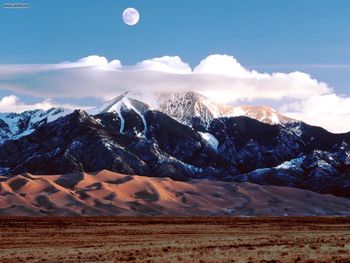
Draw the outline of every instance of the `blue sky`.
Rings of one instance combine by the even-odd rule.
[[[105,57],[109,60],[118,59],[125,65],[131,65],[150,58],[166,56],[178,56],[193,68],[203,59],[212,54],[227,54],[233,56],[246,68],[270,73],[300,71],[308,73],[315,79],[328,83],[339,96],[350,96],[350,0],[246,0],[242,1],[228,0],[59,0],[25,0],[31,7],[27,9],[8,9],[2,8],[3,3],[19,1],[1,0],[0,17],[1,32],[0,49],[0,64],[37,64],[58,63],[64,61],[76,61],[91,54]],[[133,27],[125,25],[121,20],[121,12],[128,7],[134,7],[139,10],[141,17],[139,24]],[[20,94],[21,100],[32,101],[38,100],[28,94]],[[19,93],[2,89],[1,96]],[[72,98],[73,103],[80,103],[83,98]],[[66,102],[61,98],[55,98],[59,102]],[[89,102],[95,101],[90,98]]]
[[[350,64],[350,1],[344,0],[263,0],[247,0],[243,1],[227,0],[129,0],[78,0],[74,1],[66,0],[28,0],[32,8],[20,10],[0,9],[0,21],[2,28],[0,46],[2,63],[54,63],[65,60],[73,60],[93,54],[101,55],[111,59],[118,58],[127,64],[132,64],[147,58],[165,55],[178,55],[194,66],[206,56],[215,53],[233,54],[245,66],[285,64]],[[136,7],[141,12],[141,22],[135,27],[128,27],[121,22],[120,14],[128,6]],[[2,3],[12,2],[1,0]]]
[[[350,1],[344,0],[254,0],[237,1],[231,0],[138,0],[131,1],[123,0],[72,0],[28,0],[32,8],[20,10],[0,9],[0,21],[2,26],[0,46],[2,63],[43,63],[77,59],[92,54],[102,55],[110,59],[118,58],[128,65],[147,58],[165,55],[178,55],[191,64],[196,64],[209,54],[222,53],[233,55],[244,65],[277,64],[348,64],[350,60]],[[122,23],[120,18],[122,10],[131,5],[141,12],[141,21],[136,27],[128,27]],[[2,3],[12,2],[2,0]]]

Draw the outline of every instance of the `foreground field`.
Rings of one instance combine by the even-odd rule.
[[[118,262],[128,261],[147,262],[266,262],[274,260],[282,262],[350,262],[350,218],[290,217],[251,218],[215,217],[185,217],[181,218],[161,217],[66,217],[26,218],[2,217],[0,221],[0,262],[95,262],[99,261]]]

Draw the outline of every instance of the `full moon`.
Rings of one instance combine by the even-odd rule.
[[[123,11],[122,18],[125,24],[129,25],[130,26],[136,25],[138,23],[140,16],[138,11],[134,8],[128,8]]]

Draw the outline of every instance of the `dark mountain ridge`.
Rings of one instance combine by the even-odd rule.
[[[321,128],[308,125],[302,122],[292,122],[281,125],[271,125],[246,117],[225,117],[215,118],[206,126],[191,127],[180,123],[162,112],[144,108],[142,112],[126,104],[114,112],[105,112],[92,116],[82,110],[78,110],[55,121],[40,126],[31,134],[16,140],[9,140],[0,145],[0,165],[2,174],[8,176],[28,172],[34,174],[58,174],[84,171],[91,172],[107,169],[116,172],[161,177],[170,177],[177,180],[188,180],[200,178],[206,178],[230,181],[248,181],[260,184],[280,185],[308,189],[322,193],[330,193],[342,196],[350,196],[350,133],[340,134],[333,134]]]

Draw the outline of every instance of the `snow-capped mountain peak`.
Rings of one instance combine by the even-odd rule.
[[[141,119],[143,123],[144,127],[144,134],[147,130],[147,124],[145,119],[144,114],[150,107],[149,105],[145,103],[130,97],[130,93],[126,92],[108,102],[100,108],[99,113],[113,112],[117,113],[120,120],[121,120],[120,133],[123,133],[125,124],[125,121],[122,112],[126,110],[130,110],[135,112]]]
[[[240,106],[238,107],[234,107],[236,110],[236,112],[240,112],[242,113],[236,116],[247,116],[265,123],[272,124],[283,124],[289,122],[296,121],[293,119],[283,115],[272,108],[267,106]],[[232,115],[230,116],[234,116],[236,115]]]
[[[186,92],[182,93],[164,93],[159,96],[159,109],[163,112],[183,123],[190,124],[194,117],[199,117],[207,125],[213,118],[222,117],[227,117],[246,116],[268,124],[281,124],[292,121],[294,120],[287,117],[269,107],[263,106],[236,106],[238,107],[220,104],[201,94],[193,92]]]
[[[186,92],[184,93],[164,93],[160,94],[158,98],[159,106],[159,110],[180,121],[184,123],[190,123],[190,120],[194,117],[199,117],[203,119],[207,124],[211,119],[216,118],[222,115],[224,107],[212,101],[208,98],[198,93],[192,92]]]
[[[144,128],[143,135],[147,130],[147,124],[144,115],[146,111],[151,109],[158,110],[166,114],[184,124],[191,126],[193,125],[193,119],[197,118],[206,126],[214,119],[220,117],[227,117],[246,116],[268,124],[283,124],[294,120],[276,112],[273,108],[262,106],[240,106],[236,107],[220,104],[199,93],[193,92],[185,92],[163,93],[153,94],[145,93],[125,92],[99,107],[89,111],[89,114],[94,115],[109,112],[113,112],[117,114],[121,121],[120,133],[123,133],[125,124],[123,112],[127,111],[131,111],[137,114],[143,122]],[[12,139],[17,139],[31,133],[38,127],[45,123],[51,122],[72,112],[72,110],[61,108],[53,108],[48,110],[37,110],[27,111],[20,113],[0,113],[0,143]]]
[[[44,110],[36,109],[38,110],[25,111],[21,113],[0,113],[0,144],[7,140],[12,140],[20,138],[33,132],[37,128],[46,123],[51,122],[55,120],[72,112],[71,110],[62,108],[52,108],[48,110]]]
[[[99,112],[97,113],[114,112],[118,112],[123,107],[125,107],[129,109],[132,109],[141,113],[143,113],[147,110],[151,108],[148,104],[142,101],[135,98],[132,93],[126,92],[106,103],[101,107],[99,108]]]

